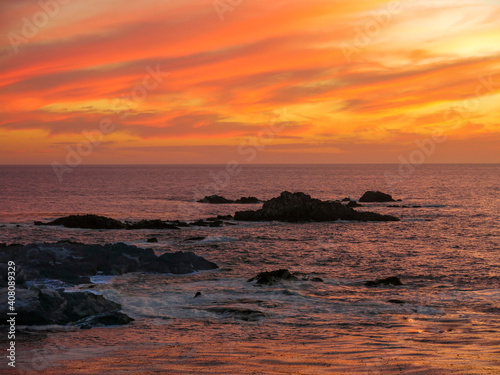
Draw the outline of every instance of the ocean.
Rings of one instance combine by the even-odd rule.
[[[18,373],[55,374],[401,374],[500,374],[500,164],[476,165],[424,165],[403,169],[401,165],[241,165],[236,170],[224,165],[77,166],[60,181],[50,166],[0,166],[0,242],[23,244],[64,240],[101,244],[119,242],[153,248],[158,255],[167,251],[192,251],[219,265],[220,269],[185,275],[130,274],[114,277],[97,277],[92,291],[118,303],[136,321],[126,326],[82,330],[69,327],[46,327],[18,342]],[[257,209],[261,205],[205,204],[195,202],[205,195],[218,194],[231,199],[253,195],[265,201],[286,191],[306,193],[322,200],[358,199],[366,190],[380,190],[402,200],[392,207],[387,203],[368,203],[358,209],[399,216],[399,222],[338,222],[316,223],[246,222],[220,227],[191,227],[178,230],[93,230],[38,226],[32,223],[73,214],[98,214],[121,220],[159,219],[170,220],[190,220],[230,214],[240,210]],[[258,273],[283,268],[300,273],[299,281],[259,287],[247,281]],[[390,276],[398,276],[404,285],[368,289],[364,282]],[[226,313],[215,313],[213,307],[227,307]],[[148,237],[156,237],[159,243],[146,243]],[[311,277],[320,277],[324,282],[310,282]]]

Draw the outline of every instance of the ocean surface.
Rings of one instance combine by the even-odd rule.
[[[117,277],[96,277],[93,291],[122,304],[124,312],[137,320],[126,326],[81,330],[65,327],[44,327],[39,333],[18,339],[18,372],[9,372],[2,360],[0,372],[28,374],[460,374],[500,374],[500,165],[422,165],[401,173],[399,165],[242,165],[237,173],[229,174],[223,165],[170,166],[78,166],[59,180],[50,166],[0,166],[0,242],[21,244],[67,240],[100,244],[119,242],[152,248],[159,254],[168,251],[192,251],[219,265],[220,269],[187,275],[129,274]],[[196,199],[216,193],[234,199],[247,195],[269,200],[285,190],[305,192],[318,199],[335,200],[350,197],[357,200],[366,190],[380,190],[401,199],[408,208],[388,207],[387,203],[371,203],[357,209],[400,216],[400,222],[244,223],[216,228],[195,227],[178,230],[91,230],[33,226],[35,220],[48,220],[71,214],[93,213],[123,220],[155,219],[192,220],[261,207],[257,205],[214,205],[195,203]],[[301,273],[300,281],[260,287],[246,281],[259,272],[281,268]],[[365,281],[397,275],[405,285],[374,288],[364,286]],[[213,307],[234,308],[224,315],[207,310]],[[301,276],[322,278],[324,282],[303,281]],[[255,315],[240,314],[238,308],[256,311]],[[146,243],[147,237],[158,237],[159,243]]]

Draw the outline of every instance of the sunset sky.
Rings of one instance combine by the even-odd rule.
[[[304,0],[147,0],[138,2],[115,0],[1,1],[0,6],[0,164],[38,164],[65,163],[70,150],[79,148],[83,163],[224,163],[230,160],[247,163],[398,163],[437,133],[446,135],[426,156],[425,162],[500,162],[500,0],[409,0],[392,2],[375,0],[338,1]],[[102,122],[108,121],[110,131],[90,151],[85,131],[95,138]]]

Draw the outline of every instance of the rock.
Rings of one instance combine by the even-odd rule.
[[[231,215],[218,215],[216,218],[216,219],[221,220],[229,220],[233,219],[233,216]]]
[[[155,237],[150,237],[152,238],[148,238],[147,241],[149,243],[157,243],[158,241],[159,240]]]
[[[24,285],[25,281],[25,276],[23,268],[19,265],[17,263],[13,271],[11,267],[10,270],[7,262],[5,263],[0,263],[0,288],[6,287],[8,286],[9,272],[13,272],[15,273],[15,282],[16,286],[23,285]]]
[[[41,225],[54,226],[59,225],[71,228],[96,229],[179,229],[179,226],[188,226],[188,224],[177,221],[175,222],[168,222],[160,220],[143,220],[133,223],[126,223],[107,217],[90,214],[86,215],[72,215],[65,217],[59,218],[50,222],[46,223],[35,221],[35,225]]]
[[[43,223],[38,221],[35,222],[35,225],[47,225],[51,226],[60,225],[70,228],[98,229],[122,229],[127,226],[123,223],[114,219],[96,215],[88,214],[90,215],[72,215],[65,217],[56,219],[52,221],[47,223]]]
[[[396,286],[403,285],[401,281],[398,277],[392,276],[393,277],[389,277],[382,279],[378,279],[374,281],[367,281],[364,286],[371,287],[377,287],[383,285],[392,285]]]
[[[361,207],[363,206],[355,201],[350,201],[347,205],[347,207]]]
[[[284,191],[279,197],[270,200],[264,203],[262,209],[254,211],[245,211],[235,212],[234,220],[251,221],[284,221],[288,222],[323,221],[350,220],[363,221],[399,221],[396,217],[369,212],[358,212],[347,206],[336,202],[327,202],[312,198],[304,193],[292,193]]]
[[[205,309],[208,311],[223,315],[237,319],[245,321],[255,321],[261,318],[266,316],[266,314],[259,310],[255,310],[234,306],[224,306],[220,307],[212,307]]]
[[[102,296],[93,294],[89,292],[83,292],[67,293],[59,290],[47,289],[30,289],[18,288],[16,291],[16,324],[24,325],[72,324],[82,321],[82,319],[88,319],[87,323],[91,326],[100,325],[121,324],[125,324],[133,320],[133,319],[119,312],[121,306],[114,302],[107,300]],[[7,294],[6,290],[2,290],[1,299],[5,298],[5,301],[1,300],[0,310],[4,309],[8,306],[6,302]],[[3,319],[1,324],[7,324]],[[7,313],[2,311],[3,316]]]
[[[290,281],[295,281],[299,279],[295,276],[291,275],[291,273],[286,269],[281,269],[268,272],[262,272],[248,280],[248,282],[256,281],[257,284],[262,285],[272,285],[281,281],[285,280]]]
[[[212,195],[210,196],[206,196],[202,199],[198,200],[199,203],[221,204],[225,204],[234,203],[234,201],[233,200],[229,200],[221,196],[217,195]]]
[[[341,200],[343,202],[351,202],[351,198],[350,197],[346,197]]]
[[[210,196],[206,196],[202,199],[198,200],[199,203],[222,204],[233,204],[231,203],[240,204],[253,204],[262,203],[262,201],[255,197],[242,197],[236,200],[230,200],[218,195],[212,195]]]
[[[198,256],[191,252],[185,252],[180,251],[173,253],[166,253],[160,256],[156,259],[139,268],[140,271],[158,273],[162,273],[185,274],[200,270],[210,270],[219,268],[216,264],[207,260],[202,257]]]
[[[202,295],[201,292],[196,292],[195,296],[192,298],[196,298]]]
[[[193,237],[190,237],[185,239],[184,241],[200,241],[205,239],[207,237],[203,236],[197,236]]]
[[[386,302],[390,303],[399,304],[404,304],[405,302],[401,300],[397,299],[390,299]]]
[[[217,265],[191,253],[166,253],[158,258],[152,249],[144,249],[121,243],[105,245],[94,245],[63,243],[53,243],[51,244],[41,244],[19,245],[14,248],[0,248],[0,264],[12,259],[17,264],[23,264],[23,273],[26,280],[46,279],[55,279],[70,284],[90,283],[89,277],[99,273],[105,275],[120,275],[125,273],[142,271],[166,273],[186,273],[217,268]]]
[[[393,202],[395,201],[392,197],[391,195],[383,193],[379,191],[368,191],[363,194],[363,196],[358,200],[361,202]]]
[[[255,204],[262,203],[262,201],[255,197],[242,197],[238,199],[233,203],[242,204]]]

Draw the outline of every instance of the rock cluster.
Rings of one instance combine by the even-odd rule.
[[[120,312],[121,305],[106,299],[102,296],[87,292],[78,292],[68,293],[60,290],[48,289],[33,289],[17,288],[16,293],[16,324],[21,325],[26,325],[73,324],[85,328],[110,325],[124,325],[134,320],[128,316]],[[5,316],[7,312],[7,290],[0,290],[0,309],[0,313]]]
[[[295,222],[314,221],[318,222],[325,221],[348,220],[361,221],[398,221],[399,219],[393,216],[369,212],[359,212],[338,202],[329,202],[311,198],[309,195],[300,192],[292,193],[285,191],[278,197],[270,200],[264,203],[262,209],[254,211],[240,211],[235,213],[234,220],[251,221],[278,221]]]
[[[199,203],[222,204],[253,204],[262,203],[262,201],[255,197],[242,197],[236,200],[230,200],[218,195],[212,195],[210,196],[206,196],[198,201]]]
[[[66,242],[47,244],[14,245],[0,248],[0,263],[11,261],[22,267],[23,275],[26,280],[47,279],[55,279],[70,284],[90,283],[89,277],[97,274],[110,275],[119,275],[129,272],[149,272],[183,274],[201,270],[208,270],[218,268],[216,264],[209,261],[190,252],[184,252],[166,253],[157,257],[152,249],[144,249],[122,243],[103,245],[94,245]]]

